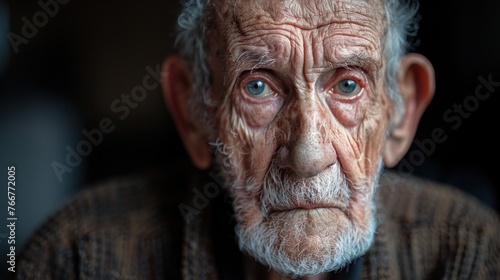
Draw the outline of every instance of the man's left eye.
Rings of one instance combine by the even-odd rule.
[[[266,90],[267,86],[265,82],[261,80],[251,80],[253,81],[248,82],[246,86],[247,88],[248,93],[249,93],[254,96],[262,96],[263,94]]]
[[[354,92],[354,94],[358,92],[360,87],[358,83],[355,81],[351,79],[343,79],[345,80],[341,80],[337,85],[338,90],[342,93],[352,95]]]

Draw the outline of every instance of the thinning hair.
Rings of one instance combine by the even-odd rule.
[[[195,120],[203,119],[209,123],[204,106],[209,100],[207,94],[210,88],[210,74],[207,62],[206,51],[205,8],[208,0],[183,0],[182,8],[178,18],[177,31],[174,48],[187,62],[190,68],[194,85],[190,104]],[[391,123],[397,122],[405,113],[403,99],[398,87],[397,78],[401,59],[411,48],[410,39],[416,36],[420,18],[418,14],[419,4],[418,0],[383,0],[384,4],[386,19],[385,33],[382,39],[383,51],[385,62],[384,88],[393,104],[393,119]]]

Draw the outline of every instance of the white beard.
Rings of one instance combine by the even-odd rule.
[[[308,178],[297,177],[292,171],[281,170],[273,163],[262,185],[257,184],[254,178],[242,179],[242,175],[227,157],[221,156],[218,162],[222,164],[222,171],[232,197],[237,222],[236,231],[240,248],[261,263],[282,274],[292,277],[299,277],[340,270],[364,254],[372,244],[376,227],[375,214],[375,204],[372,199],[381,172],[377,173],[371,184],[349,186],[347,178],[337,163],[328,170],[314,177]],[[369,219],[363,224],[354,221],[349,211],[353,190],[358,191],[357,197],[358,203],[364,203]],[[287,208],[298,203],[310,203],[319,204],[328,202],[338,204],[339,209],[306,210],[277,212],[272,210]],[[260,189],[260,209],[245,195]],[[259,217],[249,222],[245,217]],[[379,164],[381,170],[382,160]],[[257,216],[254,212],[260,212]],[[310,235],[311,230],[314,234]]]

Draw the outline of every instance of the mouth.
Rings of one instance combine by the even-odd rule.
[[[335,203],[318,203],[306,202],[302,202],[300,203],[295,204],[297,205],[285,206],[278,206],[271,208],[269,214],[275,214],[285,212],[303,210],[309,211],[312,210],[329,209],[331,210],[336,209],[341,211],[345,213],[347,208]]]

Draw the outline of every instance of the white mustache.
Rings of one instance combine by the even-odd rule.
[[[261,201],[261,210],[265,219],[272,213],[278,211],[283,211],[301,208],[303,209],[324,208],[338,208],[346,212],[350,203],[351,191],[345,175],[340,168],[338,163],[330,167],[316,176],[308,178],[297,176],[291,169],[281,169],[273,162],[263,183],[260,197]]]

